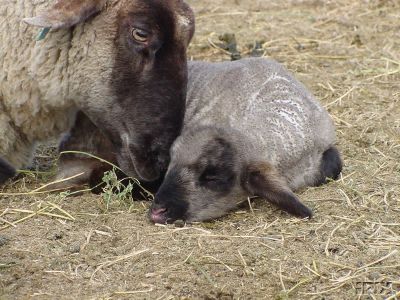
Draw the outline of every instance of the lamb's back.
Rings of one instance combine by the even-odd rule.
[[[284,167],[302,158],[304,154],[313,149],[324,151],[329,145],[334,143],[335,137],[333,124],[327,112],[315,99],[308,90],[287,71],[282,65],[271,59],[257,58],[251,58],[233,62],[213,63],[195,62],[189,63],[189,78],[187,112],[185,119],[185,126],[196,126],[196,124],[215,124],[219,126],[229,126],[238,130],[247,136],[269,160],[279,166]]]

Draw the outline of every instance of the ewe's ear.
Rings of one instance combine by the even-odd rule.
[[[311,218],[312,214],[311,210],[303,204],[300,201],[287,185],[285,179],[280,176],[275,168],[269,164],[264,162],[257,163],[256,161],[247,165],[243,171],[242,178],[242,187],[252,195],[261,197],[276,205],[283,210],[293,215],[303,218],[307,217]]]
[[[79,23],[84,21],[91,16],[101,10],[106,0],[59,0],[55,5],[50,8],[39,15],[31,18],[24,18],[23,21],[30,25],[46,28],[57,29],[64,28],[68,28]]]

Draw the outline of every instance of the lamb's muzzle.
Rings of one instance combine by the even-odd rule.
[[[167,215],[167,209],[164,207],[162,207],[152,206],[149,212],[150,216],[150,219],[155,223],[162,223],[160,224],[166,223],[168,218]]]

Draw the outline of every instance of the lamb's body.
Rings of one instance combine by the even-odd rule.
[[[70,128],[76,111],[75,104],[72,99],[68,99],[69,89],[68,82],[69,78],[68,69],[76,69],[78,61],[68,56],[70,52],[72,32],[63,30],[50,33],[52,38],[42,43],[36,42],[35,38],[39,31],[37,27],[29,26],[22,22],[23,18],[34,15],[45,8],[48,1],[30,1],[13,0],[0,2],[0,138],[0,154],[16,168],[20,168],[28,163],[32,154],[32,150],[36,142],[45,140],[59,135]]]
[[[227,135],[237,135],[236,142],[241,144],[242,152],[251,153],[254,158],[270,162],[288,181],[289,186],[294,189],[314,184],[319,171],[322,153],[335,143],[335,133],[333,124],[329,115],[304,86],[299,82],[281,65],[274,60],[264,59],[243,59],[238,61],[217,63],[195,62],[189,64],[189,75],[186,113],[185,118],[183,136],[186,130],[192,130],[202,125],[216,126],[228,129]]]
[[[223,215],[249,196],[257,195],[267,199],[289,213],[302,217],[311,217],[311,210],[299,201],[293,191],[302,187],[323,184],[327,177],[337,178],[341,170],[341,161],[338,151],[334,146],[335,140],[334,126],[327,112],[314,98],[301,83],[296,80],[283,66],[272,60],[256,58],[232,62],[216,63],[194,62],[189,65],[189,74],[186,110],[183,132],[174,143],[171,150],[171,161],[165,179],[156,195],[150,214],[151,219],[155,222],[160,223],[181,218],[191,221],[205,220]]]

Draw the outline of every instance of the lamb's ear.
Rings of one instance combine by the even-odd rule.
[[[40,15],[30,18],[24,18],[23,21],[28,24],[34,26],[53,29],[68,28],[84,21],[91,16],[101,10],[106,1],[107,0],[59,0],[57,3],[46,11],[42,12]]]
[[[312,214],[311,210],[303,204],[300,201],[287,185],[285,179],[280,176],[275,168],[266,162],[252,162],[245,167],[243,171],[241,180],[242,186],[250,195],[259,196],[276,205],[283,210],[293,215],[303,218],[311,218]]]

